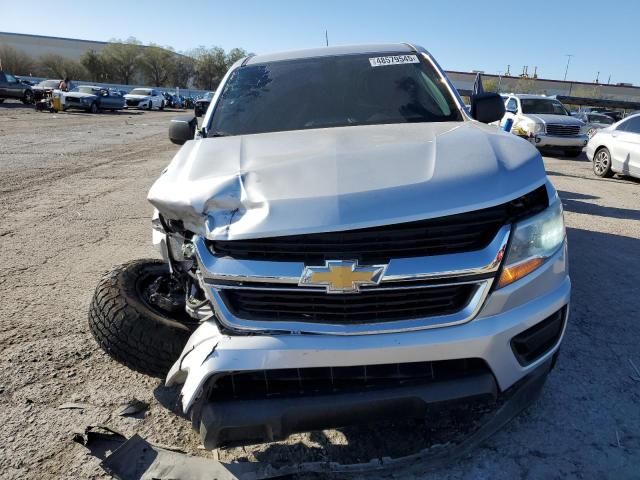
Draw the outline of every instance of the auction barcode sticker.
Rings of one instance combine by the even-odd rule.
[[[368,59],[372,67],[373,67],[402,64],[413,63],[419,63],[419,58],[415,55],[400,55],[396,56],[392,56],[374,57]]]

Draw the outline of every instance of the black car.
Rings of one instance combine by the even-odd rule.
[[[199,117],[205,114],[214,96],[215,92],[207,92],[203,97],[198,99],[195,101],[194,112],[196,117]]]
[[[0,71],[0,104],[6,99],[14,99],[19,100],[26,104],[31,104],[34,100],[34,95],[32,87],[21,82],[13,75],[7,72]]]
[[[611,118],[616,122],[622,119],[624,117],[623,116],[622,112],[617,111],[608,109],[599,108],[595,108],[590,111],[593,113],[599,113],[607,116]]]

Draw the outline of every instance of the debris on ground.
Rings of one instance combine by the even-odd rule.
[[[118,412],[118,416],[133,416],[140,413],[147,411],[149,408],[149,404],[146,402],[134,398],[126,403]]]

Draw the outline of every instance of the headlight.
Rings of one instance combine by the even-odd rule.
[[[543,212],[516,224],[512,236],[511,241],[497,286],[500,288],[510,284],[524,277],[538,268],[549,258],[561,248],[565,237],[565,231],[561,201],[558,199]]]
[[[543,123],[534,123],[533,126],[533,132],[536,133],[544,133],[545,131],[545,124]]]

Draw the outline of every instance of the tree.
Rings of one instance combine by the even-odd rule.
[[[195,85],[199,88],[209,90],[215,90],[228,69],[227,64],[227,57],[223,49],[219,47],[213,47],[207,50],[204,46],[197,49],[190,54],[195,58]]]
[[[153,85],[158,87],[166,85],[175,67],[175,60],[176,54],[168,50],[152,44],[142,50],[140,66],[146,77]]]
[[[249,55],[244,49],[240,48],[234,48],[226,54],[226,61],[227,69],[231,67],[236,61]]]
[[[498,84],[498,79],[494,78],[487,78],[482,80],[484,92],[490,92],[499,93]]]
[[[104,61],[101,54],[92,49],[84,53],[81,58],[80,62],[84,67],[88,73],[90,77],[91,81],[98,82],[105,80],[105,66]]]
[[[174,67],[171,72],[169,81],[171,85],[175,87],[186,88],[189,84],[195,74],[195,59],[186,55],[177,55],[174,61]]]
[[[83,66],[80,63],[57,54],[51,53],[43,54],[39,59],[39,63],[40,67],[39,72],[45,76],[62,79],[66,78],[73,79],[81,79],[86,78],[87,73]]]
[[[5,70],[17,75],[30,75],[35,69],[36,63],[32,57],[21,51],[17,50],[13,47],[8,45],[0,45],[0,70]]]
[[[101,54],[106,68],[107,78],[129,85],[138,70],[142,48],[140,42],[136,39],[131,37],[124,42],[120,40],[114,40],[107,44]]]
[[[516,81],[514,88],[514,92],[524,94],[528,93],[533,94],[539,94],[544,92],[537,88],[536,81],[535,79],[531,78],[522,77]]]

